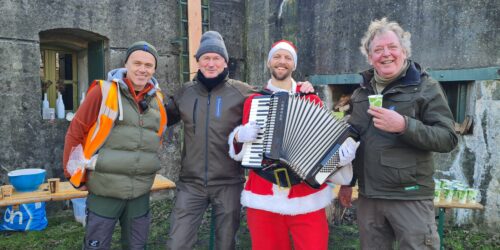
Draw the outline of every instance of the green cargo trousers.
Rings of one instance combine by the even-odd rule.
[[[121,228],[121,237],[122,249],[145,249],[148,237],[150,224],[149,203],[149,192],[135,199],[127,200],[118,199],[107,197],[99,196],[89,193],[87,200],[87,218],[83,249],[110,249],[112,236],[116,223],[119,219]]]

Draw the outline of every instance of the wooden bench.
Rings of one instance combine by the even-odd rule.
[[[30,192],[16,192],[14,189],[10,197],[3,197],[0,201],[0,207],[11,205],[17,205],[21,204],[38,202],[57,201],[86,197],[89,193],[87,191],[83,191],[76,189],[68,182],[60,182],[59,184],[58,191],[53,193],[49,191],[48,183],[44,183],[40,186],[38,190]],[[157,174],[154,181],[151,191],[156,191],[175,188],[175,183],[168,179],[158,174]]]

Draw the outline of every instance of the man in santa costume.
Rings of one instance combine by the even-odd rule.
[[[274,250],[287,249],[292,249],[292,238],[294,249],[328,249],[328,226],[325,209],[331,202],[333,198],[332,188],[323,183],[317,190],[309,186],[299,177],[292,172],[289,168],[278,163],[277,166],[251,170],[241,197],[241,204],[247,208],[247,217],[253,249],[270,249]],[[296,81],[291,76],[297,65],[297,48],[290,42],[283,39],[274,44],[269,52],[267,65],[271,73],[271,78],[268,82],[263,93],[251,95],[244,103],[242,125],[235,128],[228,138],[228,142],[230,146],[230,157],[241,162],[244,152],[238,152],[242,142],[253,142],[257,137],[260,127],[253,122],[248,122],[252,99],[256,96],[263,94],[271,94],[277,92],[287,92],[292,95],[299,92]],[[336,184],[349,184],[352,178],[352,167],[350,163],[354,158],[358,144],[350,138],[341,145],[339,152],[340,165],[347,165],[336,174],[328,179]],[[318,96],[313,94],[309,94],[304,97],[322,107],[322,102]],[[271,165],[276,162],[267,162]]]

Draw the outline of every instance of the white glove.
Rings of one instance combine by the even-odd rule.
[[[346,139],[346,141],[340,146],[339,151],[339,163],[342,167],[352,162],[355,158],[356,151],[360,143],[361,142],[356,142],[350,137]]]
[[[254,121],[251,121],[244,125],[245,126],[240,127],[237,133],[237,141],[241,143],[254,141],[257,137],[260,130],[260,126]]]

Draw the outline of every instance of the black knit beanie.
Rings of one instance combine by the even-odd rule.
[[[135,51],[140,50],[147,52],[153,55],[155,59],[155,70],[157,66],[158,56],[158,55],[157,51],[154,46],[153,46],[147,42],[143,41],[138,41],[131,45],[127,50],[125,61],[125,63],[126,63],[131,53]]]

